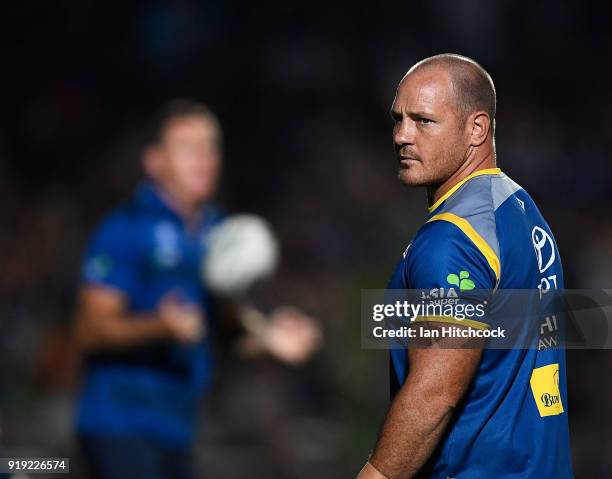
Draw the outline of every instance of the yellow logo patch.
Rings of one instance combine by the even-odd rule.
[[[564,411],[561,399],[561,395],[559,387],[559,366],[557,362],[549,365],[534,369],[531,376],[530,383],[533,395],[539,412],[541,417],[562,414]]]

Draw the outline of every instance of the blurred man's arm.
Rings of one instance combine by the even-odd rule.
[[[244,307],[240,309],[240,324],[247,333],[242,339],[243,350],[253,353],[264,352],[287,364],[298,365],[306,363],[322,345],[323,339],[321,328],[317,321],[297,308],[289,306],[283,306],[277,308],[267,317],[253,307]]]
[[[439,443],[452,416],[454,411],[467,390],[477,369],[482,353],[481,349],[454,349],[425,348],[408,350],[410,371],[404,384],[394,399],[388,412],[380,433],[377,443],[368,463],[360,473],[357,479],[403,479],[413,477],[426,462]]]
[[[189,342],[199,340],[203,333],[203,321],[200,313],[197,309],[180,304],[171,296],[164,298],[155,313],[143,314],[138,317],[130,316],[127,312],[125,296],[116,289],[94,286],[86,286],[80,291],[76,320],[76,338],[82,350],[90,352],[94,351],[120,349],[156,341],[172,339],[181,342]]]
[[[268,316],[252,306],[248,306],[237,302],[215,297],[215,310],[219,313],[216,317],[221,338],[232,344],[243,357],[257,357],[267,354],[286,364],[299,365],[307,362],[322,345],[323,341],[323,335],[318,321],[295,307],[284,306],[277,308]]]

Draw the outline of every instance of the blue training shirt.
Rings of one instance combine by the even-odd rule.
[[[195,345],[183,345],[169,341],[162,341],[115,351],[92,354],[87,357],[84,383],[79,401],[77,429],[81,434],[99,436],[143,436],[173,447],[189,447],[194,436],[199,403],[211,378],[212,361],[209,340],[211,324],[207,338]],[[82,284],[114,288],[126,296],[129,314],[153,312],[163,296],[170,292],[177,294],[183,301],[201,306],[210,322],[211,314],[208,295],[201,282],[199,267],[205,252],[205,235],[222,220],[222,213],[211,205],[203,209],[200,225],[190,228],[165,203],[152,183],[146,182],[139,186],[133,198],[106,217],[94,233],[87,248],[82,269]]]
[[[447,479],[512,479],[549,478],[568,479],[573,478],[567,412],[565,349],[545,346],[514,349],[484,349],[479,367],[463,401],[457,409],[444,437],[419,477]],[[389,289],[414,289],[435,290],[438,294],[451,288],[492,290],[513,289],[541,290],[540,298],[554,289],[563,289],[563,272],[558,250],[549,227],[527,192],[497,168],[476,172],[455,186],[430,208],[429,220],[421,227],[399,263],[389,283]],[[406,350],[394,348],[391,352],[391,374],[392,394],[396,393],[405,380],[409,369]],[[471,321],[471,327],[489,328],[495,320],[494,315],[487,315],[481,322]]]

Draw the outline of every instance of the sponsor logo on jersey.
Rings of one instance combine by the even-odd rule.
[[[468,271],[463,270],[456,274],[449,274],[446,279],[449,284],[454,285],[459,287],[460,291],[466,291],[475,289],[475,284],[472,279],[469,278],[470,274]]]
[[[111,272],[113,268],[113,262],[111,257],[107,255],[102,254],[95,256],[86,262],[84,271],[85,277],[89,280],[94,281],[99,280],[106,279]]]
[[[537,259],[539,271],[543,273],[552,265],[556,258],[555,250],[553,241],[550,235],[542,228],[538,226],[535,226],[532,231],[532,240]]]
[[[455,288],[449,287],[451,288],[433,288],[428,291],[430,292],[421,291],[421,299],[431,299],[433,300],[449,298],[455,299],[458,298]]]
[[[180,248],[179,233],[173,223],[169,221],[162,221],[157,224],[154,231],[154,239],[155,243],[154,256],[155,261],[161,268],[170,268],[177,265],[183,257]]]
[[[561,395],[559,385],[559,363],[552,364],[534,369],[530,380],[530,384],[535,402],[540,416],[544,417],[562,414],[564,411],[561,399]]]

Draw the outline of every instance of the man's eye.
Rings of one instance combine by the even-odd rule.
[[[424,124],[429,124],[433,122],[431,119],[425,118],[420,118],[416,121],[419,123]]]

